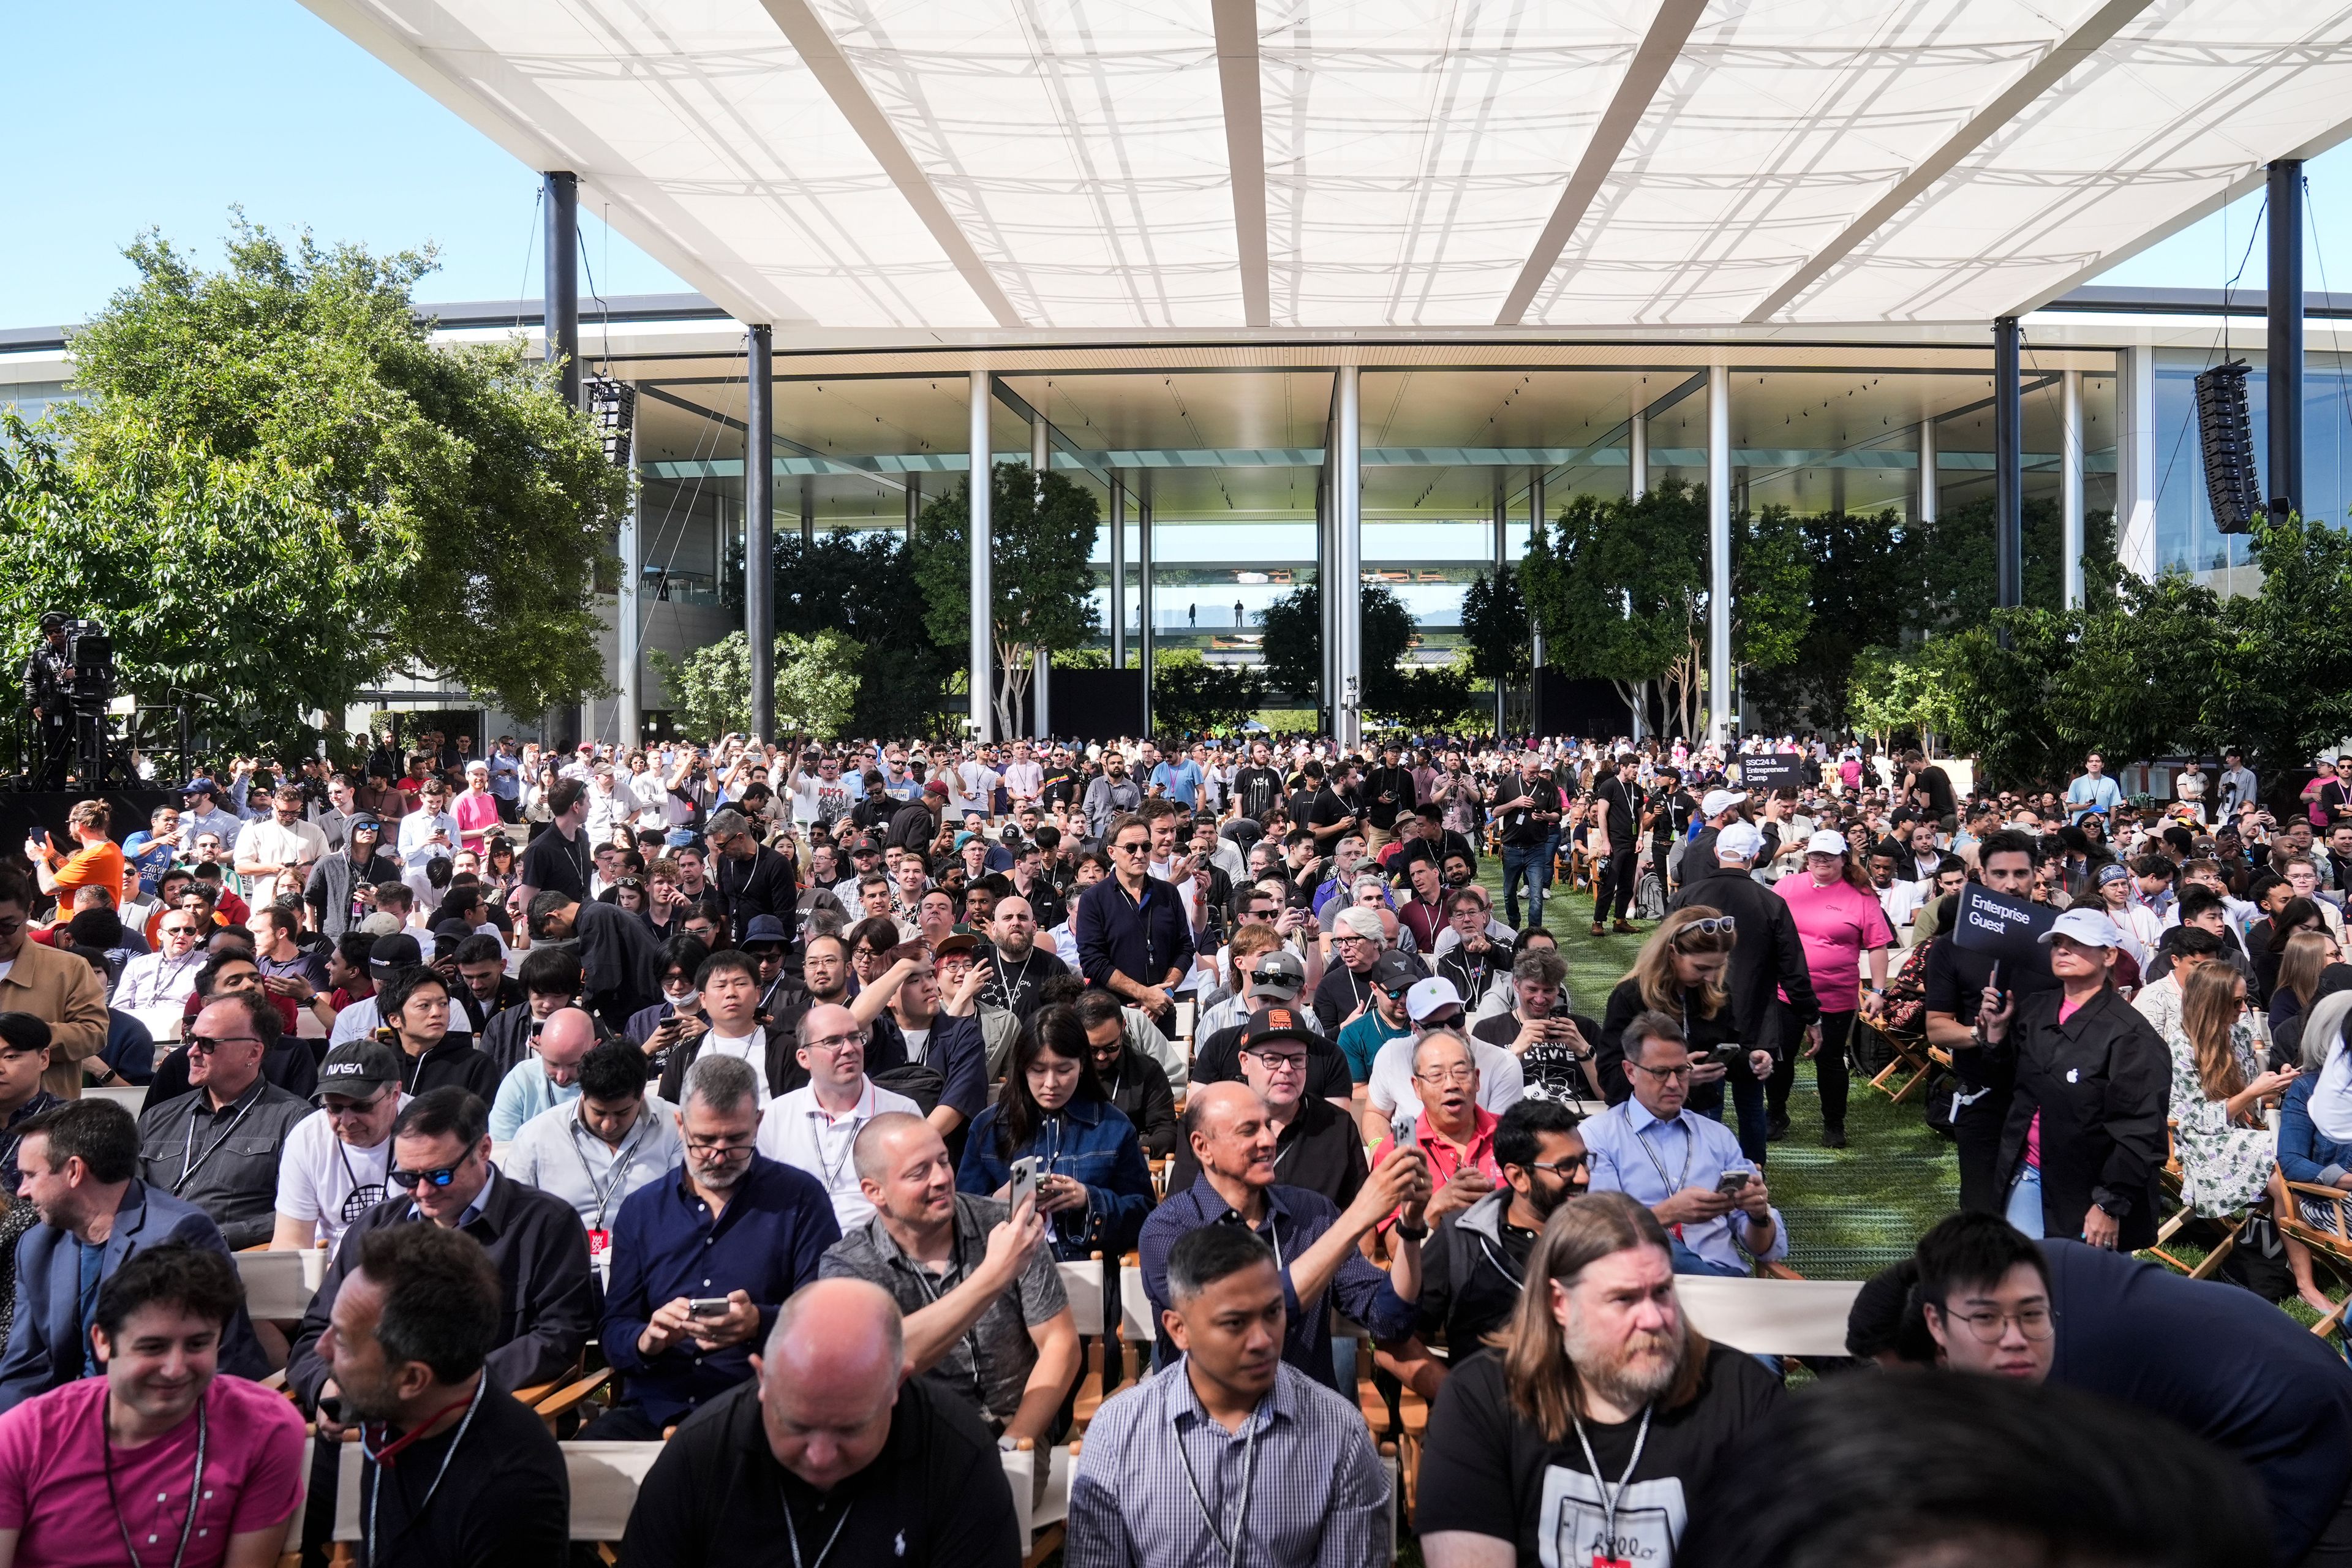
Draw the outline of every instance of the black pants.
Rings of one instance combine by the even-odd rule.
[[[35,744],[39,749],[34,788],[45,791],[61,791],[66,787],[68,769],[76,750],[76,731],[69,712],[51,710],[35,723]]]
[[[1824,1130],[1843,1130],[1849,1100],[1848,1040],[1855,1026],[1855,1013],[1824,1013],[1821,1017],[1822,1044],[1814,1060]],[[1801,1033],[1795,1025],[1793,1012],[1783,1006],[1782,1035],[1785,1048],[1768,1084],[1768,1104],[1771,1117],[1785,1118],[1798,1057],[1801,1049]]]
[[[1959,1181],[1959,1207],[1964,1211],[2004,1214],[2007,1197],[1999,1170],[2000,1147],[2013,1094],[1990,1089],[1967,1105],[1955,1104],[1953,1121]]]
[[[1598,924],[1610,918],[1613,898],[1613,916],[1618,921],[1625,920],[1635,890],[1638,854],[1634,846],[1628,845],[1612,845],[1610,855],[1596,868],[1593,923]]]

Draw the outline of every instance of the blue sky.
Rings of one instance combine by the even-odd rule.
[[[0,326],[47,325],[85,320],[132,276],[120,247],[150,226],[205,260],[215,259],[232,205],[272,229],[309,228],[322,241],[355,240],[377,251],[437,244],[443,269],[419,286],[424,300],[492,300],[540,294],[535,174],[291,0],[79,0],[78,4],[11,6],[10,240],[0,246]],[[2126,263],[2102,282],[2218,288],[2239,265],[2259,204],[2258,195]],[[2313,162],[2306,286],[2352,289],[2352,146]],[[595,286],[608,295],[685,288],[667,268],[597,222],[592,208],[582,215]],[[2258,247],[2242,282],[2259,287],[2265,268]]]

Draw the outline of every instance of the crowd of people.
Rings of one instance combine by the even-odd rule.
[[[346,771],[235,759],[133,826],[93,798],[0,873],[0,1563],[257,1563],[334,1533],[341,1441],[359,1444],[359,1556],[370,1567],[555,1562],[568,1552],[565,1436],[659,1445],[618,1552],[627,1568],[739,1560],[1012,1563],[1027,1550],[1003,1457],[1084,1441],[1066,1474],[1070,1565],[1385,1562],[1401,1509],[1432,1566],[1815,1560],[1847,1521],[1768,1509],[1781,1556],[1747,1555],[1723,1512],[1783,1444],[1793,1466],[1874,1430],[1992,1443],[2025,1428],[2098,1502],[2074,1517],[1969,1490],[1997,1543],[2175,1519],[2179,1503],[2086,1470],[2047,1430],[2113,1431],[2089,1391],[2187,1428],[2149,1452],[2207,1487],[2239,1561],[2352,1563],[2352,1369],[2252,1290],[2134,1262],[2173,1205],[2248,1237],[2352,1192],[2352,972],[2338,950],[2352,872],[2352,791],[2326,768],[2281,824],[2237,758],[2164,807],[2126,798],[2097,756],[2062,791],[1977,790],[1925,757],[1760,738],[1724,751],[1670,742],[1241,742],[764,744],[746,737],[564,752],[427,734]],[[1792,1395],[1785,1366],[1707,1343],[1680,1308],[1675,1279],[1779,1272],[1821,1215],[1784,1211],[1769,1177],[1809,1060],[1825,1148],[1845,1148],[1852,1079],[1901,1041],[1937,1052],[1961,1209],[1856,1301],[1851,1356]],[[1066,1265],[1132,1257],[1157,1320],[1135,1381],[1093,1405]],[[322,1284],[299,1321],[251,1317],[231,1254],[322,1250]],[[1641,939],[1606,996],[1575,998],[1548,910],[1591,889],[1590,935]],[[1358,1401],[1365,1384],[1427,1410],[1400,1498]],[[1979,897],[2029,908],[2026,955],[1975,942],[1961,913]],[[1886,1531],[1967,1531],[1891,1487],[1854,1517]],[[2283,1236],[2288,1286],[2336,1321],[2319,1258]],[[512,1395],[608,1376],[551,1417]]]

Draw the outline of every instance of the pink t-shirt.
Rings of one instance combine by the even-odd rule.
[[[2027,1165],[2038,1171],[2041,1166],[2039,1136],[2041,1114],[2037,1110],[2029,1124],[2024,1158]],[[2083,1004],[2077,1001],[2062,996],[2058,1013],[2058,1020],[2063,1026]]]
[[[123,1568],[124,1552],[100,1448],[107,1380],[100,1376],[80,1380],[34,1398],[0,1416],[0,1529],[21,1531],[16,1561],[31,1568]],[[185,1568],[220,1568],[234,1535],[287,1524],[300,1500],[304,1430],[300,1415],[285,1397],[238,1377],[221,1373],[205,1392],[207,1431],[202,1500],[188,1542]],[[170,1563],[188,1512],[197,1421],[192,1417],[162,1439],[112,1455],[113,1491],[136,1552],[148,1563]]]
[[[1825,887],[1817,886],[1809,873],[1800,872],[1784,877],[1773,889],[1788,904],[1802,942],[1811,984],[1822,1012],[1848,1013],[1857,1006],[1861,956],[1864,950],[1892,945],[1894,939],[1877,899],[1840,879]]]
[[[473,795],[462,793],[454,800],[452,810],[461,831],[461,847],[482,848],[482,839],[473,836],[497,826],[499,823],[497,797],[491,795]]]

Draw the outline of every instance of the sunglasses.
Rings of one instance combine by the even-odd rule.
[[[462,1165],[455,1167],[445,1167],[421,1171],[395,1169],[388,1173],[390,1184],[411,1192],[423,1184],[436,1188],[446,1188],[460,1170]]]

